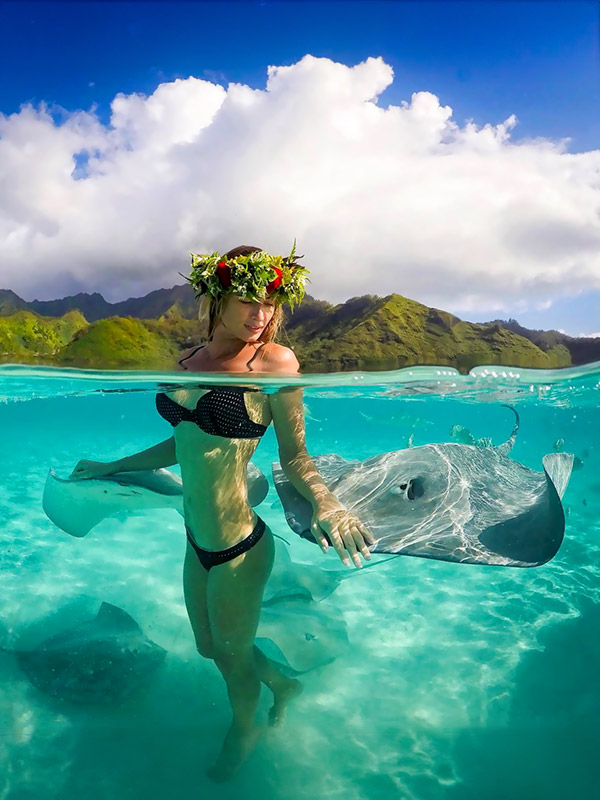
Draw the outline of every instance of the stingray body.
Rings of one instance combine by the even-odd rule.
[[[127,515],[156,508],[173,508],[183,515],[183,498],[182,479],[175,473],[163,468],[149,471],[122,472],[96,479],[61,479],[51,468],[48,473],[44,489],[42,505],[46,514],[59,528],[73,536],[80,538],[85,536],[105,518],[125,513]],[[248,502],[254,507],[263,501],[268,491],[268,481],[259,468],[250,463],[247,468]]]
[[[102,603],[95,617],[90,620],[82,621],[46,638],[30,650],[15,650],[1,649],[16,654],[20,666],[33,684],[41,691],[56,698],[78,704],[106,704],[121,701],[149,679],[162,663],[167,651],[146,637],[135,620],[123,610],[108,603]]]
[[[507,457],[518,433],[519,420],[517,412],[509,406],[516,416],[516,424],[509,440],[500,446],[477,446],[455,443],[433,444],[385,453],[360,461],[349,461],[336,454],[326,454],[313,459],[326,485],[344,505],[369,526],[378,542],[370,548],[372,552],[414,556],[460,563],[522,567],[538,566],[548,561],[557,553],[564,536],[565,520],[561,499],[570,477],[574,457],[566,452],[544,455],[542,472],[535,471]],[[312,516],[311,504],[291,485],[279,463],[274,463],[273,477],[289,526],[301,537],[314,541],[310,528]]]
[[[292,594],[288,596],[279,596],[263,603],[257,634],[256,643],[270,659],[278,663],[285,673],[290,676],[298,675],[331,663],[345,652],[350,645],[343,613],[333,605],[313,602],[310,598]]]
[[[346,628],[339,610],[317,602],[332,594],[347,574],[344,570],[327,570],[315,565],[293,562],[279,536],[275,541],[276,559],[264,593],[263,608],[257,637],[261,647],[290,674],[296,674],[328,664],[338,656],[348,644]],[[165,469],[152,471],[138,471],[90,480],[64,480],[49,471],[44,492],[43,507],[48,517],[65,532],[77,537],[83,537],[106,517],[118,515],[124,521],[128,516],[154,508],[173,508],[182,514],[182,485],[179,476]],[[263,502],[268,490],[268,482],[258,467],[249,463],[247,470],[249,503],[254,506]],[[22,655],[22,662],[33,682],[41,688],[44,683],[41,675],[54,675],[53,668],[47,672],[35,670],[38,657],[47,664],[51,658],[60,659],[61,653],[51,656],[51,647],[40,651]],[[87,654],[95,647],[103,648],[106,643],[86,644]],[[76,650],[74,658],[81,665],[80,654]],[[110,697],[110,693],[100,692],[100,697]],[[55,640],[51,646],[60,645],[60,640]],[[81,687],[82,698],[87,691]]]
[[[146,637],[137,622],[123,609],[83,594],[49,615],[44,616],[28,626],[17,635],[16,647],[0,646],[1,651],[13,654],[32,684],[42,692],[56,699],[80,705],[109,705],[123,701],[140,687],[147,684],[165,659],[167,651]],[[315,602],[310,594],[291,579],[287,591],[263,601],[256,641],[260,648],[290,676],[301,674],[328,664],[344,653],[349,646],[346,623],[340,610],[334,605]],[[0,623],[0,640],[14,640],[15,634],[9,636],[7,626]],[[182,625],[182,634],[193,641],[192,629],[187,621]]]

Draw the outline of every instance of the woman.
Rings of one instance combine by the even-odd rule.
[[[280,725],[288,702],[303,690],[299,681],[286,677],[254,644],[264,589],[274,562],[273,533],[247,502],[246,467],[269,423],[274,422],[282,468],[294,486],[313,505],[312,534],[326,553],[330,541],[344,563],[362,567],[360,558],[370,559],[368,545],[376,541],[369,530],[328,491],[306,449],[301,388],[287,387],[270,396],[252,388],[228,385],[207,390],[192,388],[157,394],[157,410],[174,428],[173,436],[152,448],[114,462],[79,461],[70,477],[84,479],[124,471],[156,469],[179,463],[182,475],[187,543],[183,572],[185,602],[199,654],[214,660],[226,683],[234,718],[216,762],[207,773],[214,781],[226,781],[246,759],[263,730],[255,721],[261,681],[273,692],[274,702],[269,714],[269,724]],[[190,282],[199,296],[208,301],[208,344],[188,350],[178,364],[187,371],[299,375],[299,365],[292,350],[274,342],[283,317],[283,303],[301,302],[307,270],[296,262],[295,245],[289,257],[273,256],[254,246],[240,246],[223,255],[193,255]]]

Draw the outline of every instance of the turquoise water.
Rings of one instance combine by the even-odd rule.
[[[170,430],[153,408],[157,381],[194,382],[199,376],[0,366],[1,645],[9,649],[50,631],[59,612],[105,601],[124,609],[167,654],[159,669],[123,702],[76,706],[50,697],[32,686],[13,653],[0,651],[0,799],[111,799],[175,796],[288,798],[453,800],[586,797],[595,796],[600,717],[600,525],[597,514],[600,491],[600,363],[579,369],[548,372],[481,367],[464,377],[450,369],[423,368],[393,372],[303,376],[307,442],[311,456],[329,453],[361,459],[406,446],[448,441],[454,424],[500,443],[511,433],[513,418],[500,404],[510,402],[521,414],[520,434],[510,457],[538,471],[559,440],[584,463],[573,473],[563,501],[567,518],[564,544],[552,562],[535,569],[479,567],[398,556],[376,568],[356,571],[308,612],[345,623],[348,641],[332,663],[304,674],[305,693],[290,707],[284,728],[270,732],[231,783],[215,787],[203,773],[216,757],[231,716],[224,683],[214,664],[197,655],[183,600],[181,572],[185,546],[183,519],[174,509],[154,509],[124,518],[107,518],[81,540],[61,532],[44,514],[40,502],[49,467],[65,479],[79,459],[115,460],[167,438]],[[291,533],[273,485],[258,510],[296,564],[338,570],[342,562]],[[277,458],[276,437],[270,428],[252,460],[268,477]],[[273,392],[282,382],[269,381],[264,390]],[[263,686],[262,715],[270,703]]]

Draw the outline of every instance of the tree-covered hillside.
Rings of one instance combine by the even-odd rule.
[[[600,339],[573,338],[556,331],[530,331],[513,320],[470,324],[443,310],[434,309],[395,293],[383,298],[369,294],[335,305],[307,296],[293,313],[285,306],[285,322],[279,340],[295,350],[303,372],[390,369],[423,364],[453,366],[464,372],[483,363],[520,367],[554,368],[600,360]],[[9,290],[0,290],[0,360],[4,362],[49,364],[102,369],[173,369],[178,352],[206,339],[206,324],[197,319],[197,305],[189,285],[157,290],[146,296],[110,304],[99,294],[73,296],[59,300],[26,302]]]

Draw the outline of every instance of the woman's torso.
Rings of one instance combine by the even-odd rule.
[[[224,549],[250,533],[253,527],[254,515],[248,503],[246,472],[247,466],[261,438],[235,438],[207,433],[194,422],[182,420],[173,429],[177,459],[180,464],[183,484],[183,506],[185,520],[199,546],[214,550]],[[268,395],[258,391],[242,392],[238,389],[228,398],[246,412],[250,421],[266,427],[272,420]],[[251,355],[221,363],[218,372],[257,372],[264,368],[265,359],[262,350],[266,343],[261,343]],[[185,388],[166,393],[169,399],[193,412],[201,398],[212,390],[204,388]],[[189,372],[206,372],[217,371],[201,347],[179,360],[179,368]],[[218,392],[232,386],[215,387]]]

